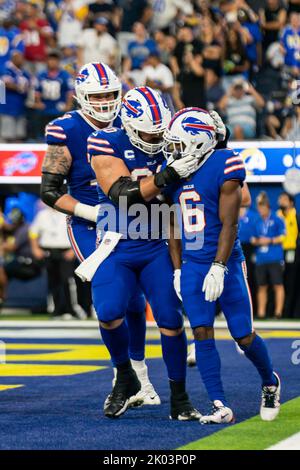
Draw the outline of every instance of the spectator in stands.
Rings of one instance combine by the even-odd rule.
[[[257,110],[261,110],[264,105],[264,100],[251,84],[243,80],[236,80],[219,103],[219,107],[222,112],[226,114],[227,120],[226,122],[234,139],[239,140],[255,138],[256,132],[256,126]]]
[[[73,80],[69,73],[61,69],[60,62],[60,53],[52,50],[47,57],[47,68],[45,71],[38,73],[35,89],[35,107],[39,112],[39,118],[40,134],[43,135],[46,124],[52,120],[62,115],[66,112],[72,109],[73,97]]]
[[[287,0],[288,6],[288,13],[295,12],[300,13],[300,0]]]
[[[296,255],[297,241],[299,233],[299,228],[298,224],[300,220],[299,215],[297,215],[294,203],[294,198],[289,194],[284,192],[279,195],[278,202],[279,209],[276,214],[285,221],[286,233],[283,240],[283,244],[285,265],[284,277],[285,297],[284,315],[287,317],[291,316],[294,312],[294,308],[297,294],[297,267],[295,261]]]
[[[25,221],[22,211],[18,208],[13,208],[8,215],[8,224],[6,224],[6,229],[9,233],[5,240],[2,243],[2,251],[5,259],[3,267],[4,269],[5,275],[0,277],[0,290],[5,298],[5,292],[7,280],[14,278],[26,281],[34,278],[40,275],[41,271],[41,267],[39,263],[35,261],[33,257],[29,240],[28,231],[29,226]]]
[[[256,15],[254,20],[249,10],[250,9],[243,8],[238,11],[238,31],[240,32],[242,40],[245,45],[247,57],[250,63],[250,79],[252,79],[255,72],[256,74],[262,63],[262,37],[260,28],[259,24],[256,20]]]
[[[63,47],[61,50],[61,68],[66,71],[74,78],[77,74],[78,70],[77,57],[77,48],[74,44],[69,46]]]
[[[143,64],[145,63],[151,53],[157,53],[157,45],[155,41],[150,38],[145,27],[142,23],[138,22],[133,25],[133,32],[135,36],[134,40],[129,42],[128,47],[128,55],[125,59],[124,64],[124,71],[134,70],[138,69],[138,70],[142,69]]]
[[[0,104],[0,141],[9,142],[22,142],[26,137],[26,118],[25,120],[26,110],[25,105],[31,81],[31,78],[27,71],[24,70],[24,55],[16,49],[11,52],[11,60],[7,63],[3,73],[0,77],[4,83],[6,89],[5,104]]]
[[[25,58],[30,69],[34,73],[39,72],[40,70],[45,68],[45,63],[47,56],[47,46],[53,37],[53,31],[49,23],[42,13],[38,4],[32,3],[28,3],[26,6],[26,15],[24,20],[20,24],[20,28],[24,35],[25,49]]]
[[[246,76],[249,69],[249,62],[247,58],[246,51],[241,39],[240,34],[234,28],[234,23],[228,25],[229,29],[226,35],[225,46],[224,60],[223,65],[223,70],[225,75],[223,80],[224,82],[224,88],[227,89],[232,82],[238,78],[243,78]]]
[[[108,32],[108,20],[104,17],[99,17],[94,20],[93,27],[84,29],[77,43],[78,49],[78,67],[90,62],[104,62],[113,68],[116,66],[118,55],[117,42]]]
[[[189,26],[185,25],[180,28],[177,36],[178,42],[170,62],[172,70],[176,78],[179,89],[179,99],[177,102],[177,108],[193,106],[204,108],[206,107],[206,101],[204,77],[204,70],[202,65],[203,61],[202,52],[202,45],[200,41],[194,37],[193,30]]]
[[[38,212],[30,227],[29,234],[33,256],[36,260],[45,262],[48,278],[49,291],[53,298],[54,306],[53,317],[64,316],[67,314],[69,318],[76,316],[74,306],[72,300],[72,294],[71,289],[75,287],[75,283],[73,274],[75,261],[74,254],[67,235],[66,216],[49,207],[46,207]]]
[[[152,0],[153,11],[152,26],[153,30],[169,30],[171,25],[174,24],[175,20],[177,19],[179,14],[187,15],[191,15],[193,12],[193,8],[191,0],[184,0],[186,1],[178,0],[164,0],[163,2],[154,0]]]
[[[174,108],[172,97],[174,83],[174,79],[171,71],[166,65],[161,62],[160,56],[158,52],[152,52],[149,56],[143,68],[144,77],[146,85],[151,87],[159,91],[163,96],[171,109]]]
[[[300,13],[292,12],[289,17],[290,23],[283,29],[281,37],[281,44],[285,62],[285,66],[287,73],[297,78],[299,77],[300,63]]]
[[[200,33],[199,38],[202,44],[203,67],[205,70],[209,68],[215,71],[218,76],[222,74],[222,49],[220,44],[216,38],[214,25],[212,21],[209,17],[204,17],[200,23]]]
[[[170,59],[173,54],[174,51],[176,46],[176,37],[171,35],[167,35],[161,31],[156,31],[154,34],[154,39],[156,43],[157,47],[157,49],[160,53],[161,61],[168,66],[170,65]]]
[[[117,0],[117,5],[120,9],[121,15],[121,32],[131,32],[135,23],[140,22],[145,25],[148,25],[152,17],[153,12],[152,7],[150,1],[144,0]]]
[[[58,21],[57,30],[57,41],[59,47],[67,47],[76,43],[82,32],[83,22],[88,14],[88,10],[87,5],[82,2],[84,1],[68,0],[63,0],[57,5],[56,16],[56,20]]]
[[[300,136],[300,104],[298,104],[292,109],[292,113],[288,115],[288,116],[285,121],[284,126],[281,133],[282,137],[287,140],[299,140]]]
[[[225,91],[223,87],[221,78],[214,69],[207,68],[205,71],[205,85],[206,89],[207,107],[209,110],[213,110],[217,108],[220,101],[224,95]]]
[[[281,0],[267,0],[266,4],[264,8],[260,8],[259,13],[260,23],[263,33],[263,46],[264,52],[273,43],[279,40],[280,33],[282,29],[285,25],[287,17],[286,9],[282,6]]]
[[[275,318],[280,319],[282,316],[285,297],[283,283],[284,255],[282,245],[285,233],[285,225],[283,220],[271,211],[269,199],[265,192],[261,192],[256,199],[258,214],[254,221],[251,242],[256,248],[256,280],[258,287],[257,299],[258,309],[257,313],[259,318],[265,318],[268,295],[268,286],[272,286],[275,294]]]
[[[11,50],[18,50],[23,53],[24,51],[24,42],[21,34],[19,29],[13,23],[11,19],[7,19],[2,22],[0,20],[0,46],[1,44],[0,51],[0,75],[3,74],[6,64],[9,60],[11,55]]]

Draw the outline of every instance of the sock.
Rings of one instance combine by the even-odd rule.
[[[241,345],[240,347],[244,352],[247,358],[253,363],[262,379],[262,385],[265,386],[278,385],[277,379],[273,373],[273,366],[264,341],[260,336],[256,335],[255,336],[250,346],[245,346]]]
[[[130,360],[128,351],[129,345],[128,328],[124,320],[121,325],[114,329],[106,329],[100,326],[100,330],[102,339],[108,350],[111,356],[111,359],[114,367],[118,367],[118,365],[126,363]]]
[[[177,336],[167,336],[161,333],[161,342],[162,346],[163,358],[167,368],[168,374],[168,378],[173,381],[178,382],[185,382],[186,376],[187,345],[187,340],[186,335],[184,331]]]
[[[215,340],[213,339],[208,339],[206,340],[195,340],[196,356],[196,361],[198,369],[200,373],[208,394],[211,401],[221,400],[226,407],[227,405],[221,379],[221,363],[219,354],[216,347]]]
[[[144,360],[145,354],[146,325],[145,312],[136,312],[138,313],[130,312],[126,312],[126,321],[128,326],[129,336],[129,350],[130,358],[136,361],[140,361]]]

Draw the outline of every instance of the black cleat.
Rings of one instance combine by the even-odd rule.
[[[123,375],[117,374],[117,379],[112,391],[108,396],[105,401],[104,406],[104,413],[106,417],[111,418],[116,418],[122,415],[126,411],[129,406],[129,398],[137,394],[141,390],[141,385],[134,370],[132,368],[126,375],[122,374]]]
[[[184,392],[175,397],[171,397],[171,411],[169,416],[171,420],[188,421],[198,421],[201,417],[201,413],[193,407],[186,392]]]

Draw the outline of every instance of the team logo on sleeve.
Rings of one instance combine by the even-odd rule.
[[[192,116],[188,116],[182,120],[182,128],[188,133],[194,136],[198,135],[202,132],[205,132],[211,139],[212,135],[210,131],[214,131],[215,129],[211,126],[206,124],[199,119]]]
[[[143,111],[141,103],[138,101],[132,100],[128,100],[124,99],[122,105],[125,110],[128,117],[138,118],[139,117],[143,114]]]
[[[77,74],[76,79],[75,78],[77,84],[83,83],[88,77],[89,75],[88,69],[87,68],[81,71]]]

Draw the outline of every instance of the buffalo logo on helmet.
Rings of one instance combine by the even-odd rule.
[[[88,70],[86,67],[84,70],[82,70],[77,74],[76,79],[76,83],[78,84],[82,83],[88,78],[89,74]]]
[[[207,124],[203,122],[199,119],[192,116],[187,116],[189,117],[184,118],[182,122],[182,128],[188,133],[194,136],[199,134],[202,132],[206,132],[209,137],[211,138],[212,136],[211,131],[215,131],[214,127]]]
[[[143,111],[141,103],[138,101],[132,100],[128,100],[124,99],[122,105],[128,117],[138,118],[139,117],[143,114]]]

